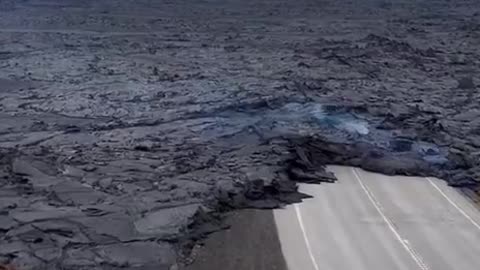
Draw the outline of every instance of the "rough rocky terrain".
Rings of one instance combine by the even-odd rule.
[[[303,198],[296,191],[295,182],[335,181],[335,177],[324,172],[323,165],[330,163],[354,165],[379,172],[439,176],[474,196],[480,179],[480,96],[478,75],[480,70],[480,8],[478,1],[418,0],[317,1],[309,0],[204,0],[120,0],[83,1],[77,0],[0,0],[0,262],[21,269],[173,269],[190,261],[188,254],[195,240],[223,227],[220,213],[237,208],[271,208]]]

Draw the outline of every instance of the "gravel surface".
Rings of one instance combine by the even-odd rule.
[[[13,265],[21,269],[103,269],[169,269],[189,256],[193,243],[209,233],[224,228],[220,214],[239,207],[272,208],[301,199],[305,196],[296,192],[296,182],[335,181],[335,177],[325,172],[322,167],[328,163],[353,165],[380,172],[439,176],[475,195],[480,177],[480,7],[477,0],[403,0],[395,1],[297,0],[222,0],[189,1],[119,0],[84,1],[76,0],[0,0],[0,243],[0,263]]]

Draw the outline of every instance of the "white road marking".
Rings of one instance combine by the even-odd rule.
[[[429,270],[429,268],[418,253],[414,250],[406,239],[403,239],[393,224],[383,212],[380,205],[376,199],[373,194],[363,182],[357,172],[355,168],[352,168],[353,172],[358,182],[369,199],[390,229],[396,238],[402,245],[412,258],[421,270]]]
[[[455,208],[468,220],[478,229],[480,230],[480,225],[459,206],[442,191],[440,187],[436,184],[434,182],[432,179],[427,177],[428,178],[426,178],[429,182],[445,199]]]
[[[319,270],[320,269],[314,257],[312,249],[309,241],[307,235],[303,221],[301,214],[300,208],[299,208],[298,204],[294,204],[294,206],[296,214],[299,224],[301,230],[303,235],[304,240],[310,259],[315,270]]]

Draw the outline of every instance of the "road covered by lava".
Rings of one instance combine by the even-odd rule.
[[[460,1],[363,1],[257,0],[156,1],[0,0],[0,262],[26,269],[167,269],[176,264],[189,264],[194,243],[209,233],[223,228],[222,213],[239,208],[274,208],[286,203],[297,202],[306,196],[297,192],[296,182],[334,182],[336,176],[323,170],[326,164],[350,165],[381,173],[440,177],[474,197],[480,177],[480,80],[480,8],[475,0]]]

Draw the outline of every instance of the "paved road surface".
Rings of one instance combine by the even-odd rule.
[[[480,212],[458,192],[438,179],[410,177],[389,177],[352,168],[335,166],[330,168],[340,180],[334,184],[310,185],[302,185],[300,190],[315,197],[300,204],[289,206],[285,209],[273,211],[279,234],[281,245],[289,270],[452,270],[471,270],[480,268]]]
[[[288,270],[283,257],[279,242],[272,211],[270,210],[263,210],[250,209],[235,211],[229,214],[226,219],[226,223],[232,226],[227,230],[223,230],[208,237],[203,245],[194,250],[194,263],[180,268],[180,270],[281,270]]]

